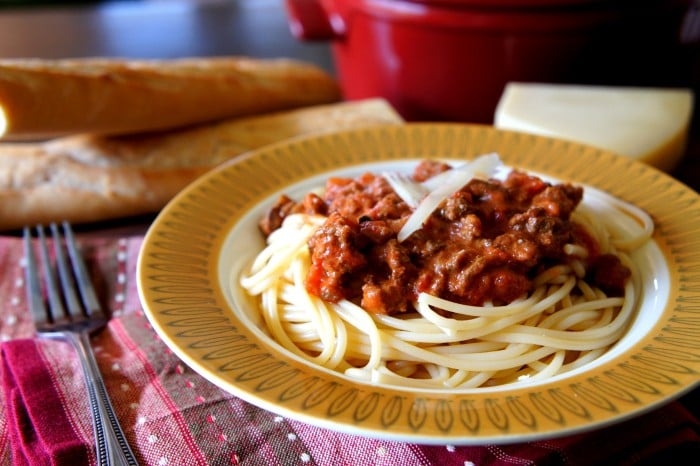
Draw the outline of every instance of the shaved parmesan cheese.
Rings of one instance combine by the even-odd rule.
[[[402,173],[392,172],[383,173],[383,177],[387,180],[392,188],[403,201],[412,208],[416,208],[424,197],[429,193],[429,189],[422,184],[415,181],[409,176]]]
[[[424,223],[438,206],[448,197],[463,187],[474,178],[487,179],[495,175],[502,164],[497,153],[490,153],[478,157],[472,161],[455,167],[427,180],[422,184],[424,188],[429,189],[428,194],[423,198],[397,235],[397,239],[400,243],[422,227]]]
[[[465,172],[465,175],[471,173],[472,175],[467,182],[472,178],[487,179],[493,177],[502,164],[497,153],[488,153],[480,156],[469,162],[454,166],[452,170],[448,170],[432,177],[422,183],[423,187],[429,191],[433,191],[445,183],[445,181],[454,176],[454,170]]]

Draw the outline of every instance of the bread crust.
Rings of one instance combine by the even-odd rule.
[[[401,124],[403,120],[386,101],[377,99],[321,105],[249,117],[236,118],[184,129],[142,135],[118,136],[77,135],[39,143],[0,143],[0,230],[14,230],[24,225],[66,220],[76,223],[87,223],[155,213],[168,203],[179,191],[200,176],[218,165],[246,152],[286,139],[306,134],[377,124]]]
[[[290,59],[256,59],[245,57],[213,57],[170,60],[131,60],[96,58],[53,60],[35,59],[0,59],[0,138],[9,141],[35,140],[80,133],[107,134],[111,135],[137,133],[168,129],[227,118],[252,115],[340,101],[341,95],[337,81],[325,71],[309,63]]]

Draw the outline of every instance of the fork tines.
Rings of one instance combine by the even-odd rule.
[[[90,318],[103,317],[101,308],[88,274],[69,223],[62,222],[62,230],[54,223],[49,225],[53,247],[50,252],[44,226],[39,225],[35,228],[38,242],[40,261],[36,258],[30,227],[24,227],[23,232],[26,264],[25,269],[29,303],[37,328],[78,322]],[[40,281],[39,262],[41,262],[44,281],[44,290],[48,307],[46,307]]]

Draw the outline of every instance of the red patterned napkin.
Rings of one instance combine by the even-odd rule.
[[[100,278],[100,293],[114,316],[108,327],[93,339],[98,362],[122,426],[140,464],[159,466],[186,465],[375,465],[496,465],[517,464],[540,465],[629,465],[682,464],[681,459],[700,456],[700,424],[697,420],[700,391],[648,414],[604,429],[552,440],[506,445],[459,447],[448,445],[421,445],[373,439],[334,432],[279,416],[246,403],[213,385],[184,365],[157,336],[142,312],[136,288],[136,262],[142,236],[119,238],[82,238],[95,276]],[[92,427],[84,384],[73,349],[66,343],[33,339],[33,328],[27,307],[21,268],[22,251],[20,238],[0,236],[0,323],[2,392],[0,396],[0,465],[46,464],[63,465],[94,464]]]
[[[13,461],[17,465],[60,464],[87,464],[89,457],[88,444],[71,425],[69,407],[64,405],[61,397],[54,384],[46,382],[51,380],[52,374],[45,362],[38,342],[31,339],[19,339],[2,344],[2,388],[6,406],[6,415]]]

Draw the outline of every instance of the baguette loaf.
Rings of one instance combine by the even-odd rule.
[[[24,225],[66,220],[76,223],[94,222],[157,212],[186,185],[213,167],[242,153],[295,136],[316,132],[375,124],[403,123],[399,115],[382,99],[321,105],[251,117],[237,118],[191,128],[151,134],[113,137],[90,135],[71,136],[40,143],[0,143],[0,230],[13,230]]]
[[[227,118],[254,115],[306,106],[340,101],[340,92],[336,81],[323,70],[305,62],[288,59],[256,59],[244,57],[221,57],[169,60],[127,60],[94,58],[54,60],[30,59],[0,59],[0,138],[10,141],[34,140],[80,133],[111,134],[126,134],[168,129]]]

